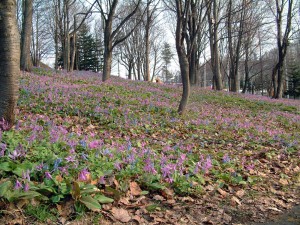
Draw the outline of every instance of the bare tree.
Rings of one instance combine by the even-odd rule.
[[[19,39],[17,22],[16,15],[16,0],[2,0],[0,3],[0,56],[1,59],[0,62],[0,118],[3,123],[3,119],[8,122],[8,128],[12,126],[15,117],[14,110],[17,102],[18,94],[18,79],[20,71],[20,44]],[[4,129],[3,124],[0,128]]]
[[[23,20],[21,38],[21,57],[20,62],[21,70],[30,71],[32,67],[32,63],[30,53],[31,38],[32,30],[32,25],[33,5],[33,0],[24,0],[23,3]]]
[[[101,16],[104,21],[104,63],[102,80],[105,81],[109,79],[111,74],[112,59],[112,55],[113,49],[127,38],[128,38],[135,28],[135,25],[131,30],[131,31],[127,33],[120,36],[119,32],[124,24],[128,22],[131,17],[136,13],[139,7],[141,0],[138,1],[132,11],[125,16],[126,17],[120,20],[120,21],[113,30],[113,22],[115,18],[115,14],[119,1],[117,0],[113,0],[111,1],[105,0],[103,6],[101,1],[97,0],[98,5],[100,9]]]
[[[222,77],[220,65],[220,59],[219,38],[219,23],[220,25],[219,15],[220,7],[219,0],[206,0],[207,10],[207,15],[209,27],[210,51],[211,49],[211,64],[213,72],[213,87],[217,90],[222,90],[223,88]]]

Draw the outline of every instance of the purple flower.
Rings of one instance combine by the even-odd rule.
[[[23,171],[22,176],[23,179],[26,180],[30,181],[30,170],[26,170],[26,172]]]
[[[25,183],[24,188],[24,189],[25,192],[29,191],[30,188],[28,183]]]
[[[43,169],[44,165],[42,162],[41,164],[37,165],[36,168],[37,171],[41,171]]]
[[[79,181],[88,181],[90,178],[90,173],[86,168],[84,169],[79,173],[78,178]]]
[[[95,149],[101,147],[102,143],[103,142],[99,140],[95,140],[91,142],[90,142],[88,146],[90,147],[88,148]]]
[[[66,175],[70,174],[68,172],[68,168],[66,167],[59,167],[59,171],[60,170],[62,174]]]
[[[212,166],[212,162],[210,157],[209,155],[206,159],[206,160],[202,169],[205,171],[206,174],[210,168],[211,170]]]
[[[225,154],[222,159],[223,163],[227,163],[230,162],[231,159],[230,158],[228,155],[229,154]]]
[[[48,179],[52,179],[52,176],[49,171],[46,171],[45,174],[45,178]]]
[[[106,183],[105,178],[104,176],[101,176],[99,180],[100,185],[101,184],[105,184]]]
[[[115,169],[120,170],[121,170],[121,163],[117,162],[116,161],[114,165]]]
[[[15,191],[16,190],[22,189],[23,187],[22,183],[18,180],[17,179],[14,187]]]
[[[9,159],[10,157],[13,161],[14,160],[18,159],[21,155],[20,154],[17,150],[15,150],[11,153],[9,153],[8,157],[9,155]]]
[[[71,155],[67,157],[64,159],[68,162],[76,162],[76,160],[75,156],[71,156]]]
[[[0,157],[3,157],[5,155],[6,147],[7,147],[6,144],[2,143],[0,143]],[[1,141],[1,137],[0,139]]]
[[[146,158],[145,161],[144,171],[150,173],[154,175],[158,173],[157,172],[155,169],[154,164],[151,160],[150,158]]]

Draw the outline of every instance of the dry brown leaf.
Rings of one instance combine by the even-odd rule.
[[[284,185],[284,186],[289,184],[287,180],[286,179],[282,179],[282,177],[279,181],[280,184]]]
[[[113,207],[111,211],[114,218],[119,221],[125,223],[129,222],[131,220],[131,216],[130,216],[128,211],[124,209],[120,208]]]
[[[138,222],[138,224],[141,224],[143,222],[142,218],[136,215],[132,217],[132,220],[134,220]]]
[[[268,207],[268,209],[278,212],[282,212],[283,211],[274,207]]]
[[[55,177],[56,181],[61,182],[63,181],[63,179],[61,175],[58,175]]]
[[[170,189],[166,188],[162,190],[162,196],[169,200],[172,199],[173,199],[174,193],[174,191]]]
[[[204,188],[209,191],[213,191],[214,189],[215,188],[211,185],[208,185]]]
[[[239,199],[237,197],[233,196],[232,195],[231,201],[232,205],[237,205],[235,204],[241,205],[241,203]]]
[[[121,203],[127,206],[131,205],[131,204],[128,197],[124,197],[120,199],[119,202],[120,203]]]
[[[189,196],[185,197],[184,196],[181,200],[181,201],[186,202],[194,202],[195,200]]]
[[[220,188],[219,187],[218,192],[224,197],[225,197],[229,194],[228,193]]]
[[[130,185],[130,191],[133,196],[138,196],[140,195],[142,191],[138,184],[135,182],[131,182]]]
[[[165,199],[165,198],[159,195],[156,195],[152,198],[155,200],[160,201],[164,201]]]
[[[245,191],[242,189],[238,191],[234,194],[238,197],[241,198],[245,195]]]

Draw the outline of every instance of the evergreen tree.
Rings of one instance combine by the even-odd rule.
[[[79,32],[77,46],[78,62],[78,66],[79,70],[90,70],[95,72],[99,71],[99,60],[96,41],[92,34],[90,33],[89,28],[86,24],[83,24]]]
[[[171,45],[170,47],[169,43],[165,42],[163,46],[162,53],[161,51],[162,58],[164,62],[163,71],[164,75],[163,73],[164,80],[165,82],[169,82],[173,77],[172,73],[168,70],[168,67],[174,54],[173,54],[171,50]]]
[[[295,98],[300,96],[300,66],[295,64],[293,64],[290,68],[290,70],[287,82],[287,90],[285,93],[286,95],[290,95],[294,97]]]

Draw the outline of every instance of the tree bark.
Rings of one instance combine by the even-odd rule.
[[[8,124],[7,129],[11,127],[13,123],[15,118],[14,109],[16,105],[18,96],[18,88],[20,68],[20,42],[18,29],[16,17],[16,0],[1,0],[0,3],[0,64],[0,120],[4,119]],[[31,34],[31,29],[29,31]]]
[[[21,53],[20,66],[21,70],[26,71],[31,71],[32,67],[32,63],[30,53],[30,49],[32,30],[32,26],[33,6],[33,0],[26,0],[24,1],[23,18],[22,30],[21,39]]]

